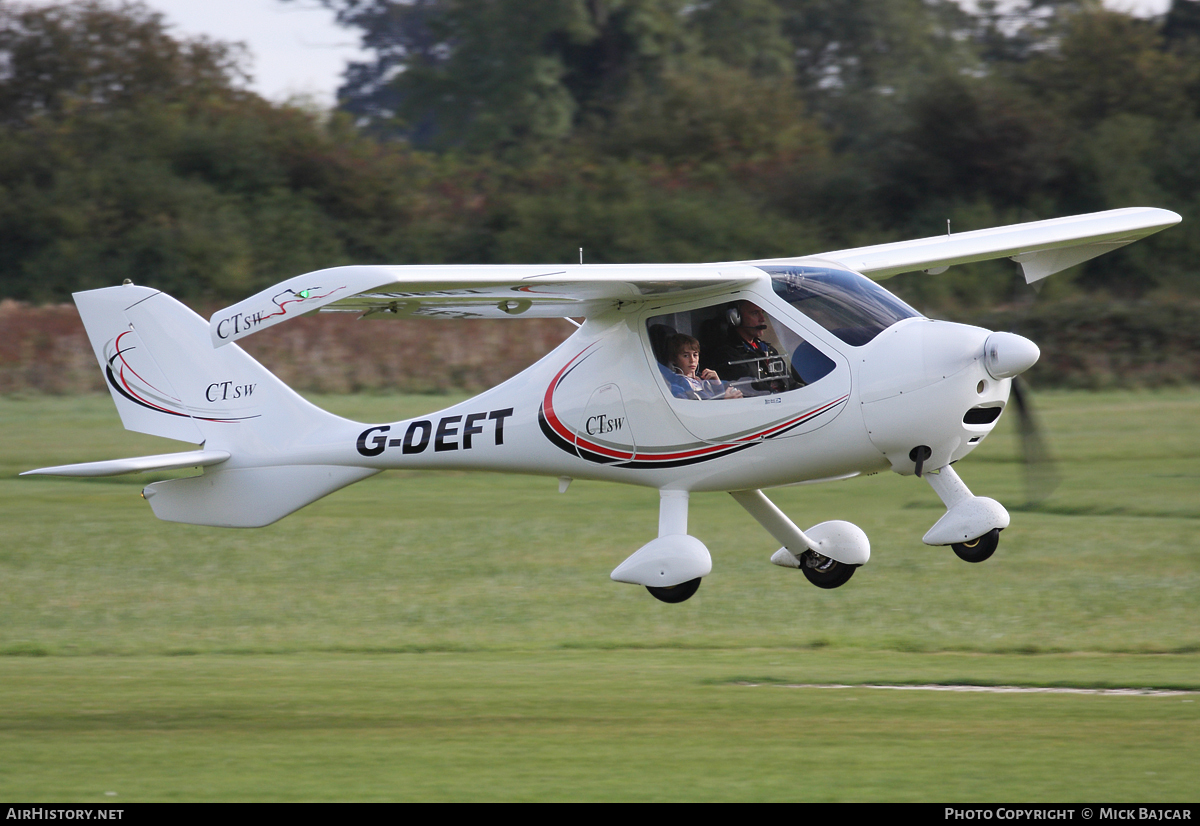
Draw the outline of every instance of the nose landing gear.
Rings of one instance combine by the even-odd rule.
[[[996,500],[974,496],[950,466],[924,473],[924,477],[946,506],[947,511],[922,539],[926,544],[944,546],[948,544],[959,558],[972,563],[982,562],[992,556],[998,545],[1000,531],[1009,525],[1009,514]]]

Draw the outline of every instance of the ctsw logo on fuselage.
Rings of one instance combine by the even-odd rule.
[[[607,433],[611,433],[622,430],[624,420],[623,417],[610,417],[602,415],[588,417],[585,423],[585,430],[590,435],[598,435]]]

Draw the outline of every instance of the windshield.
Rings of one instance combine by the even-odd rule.
[[[893,295],[864,276],[850,271],[812,266],[766,266],[761,268],[772,276],[772,284],[776,294],[847,344],[858,346],[868,343],[881,332],[902,319],[921,316],[918,312]]]

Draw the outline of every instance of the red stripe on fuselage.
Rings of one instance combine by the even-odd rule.
[[[542,411],[547,422],[554,431],[567,442],[594,453],[623,461],[659,461],[664,462],[706,456],[746,445],[745,443],[767,438],[772,434],[799,424],[834,407],[847,399],[847,395],[793,418],[760,431],[723,444],[709,445],[693,449],[670,453],[650,453],[619,451],[590,442],[568,428],[558,418],[553,409],[553,394],[565,376],[595,344],[593,344],[575,356],[557,373],[548,386],[543,398]]]

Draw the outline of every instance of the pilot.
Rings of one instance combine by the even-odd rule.
[[[727,399],[740,398],[744,395],[737,389],[722,382],[716,372],[711,369],[704,369],[697,377],[697,369],[699,362],[699,343],[697,339],[685,334],[675,334],[668,339],[667,344],[671,372],[667,377],[673,395],[679,398],[702,399],[723,398]]]
[[[762,395],[781,392],[790,388],[789,372],[786,362],[772,345],[762,337],[769,327],[767,313],[753,302],[743,300],[727,306],[725,316],[729,329],[725,344],[717,349],[715,362],[728,380],[735,382],[739,379],[750,381],[738,382],[739,386],[748,384],[747,395]]]

